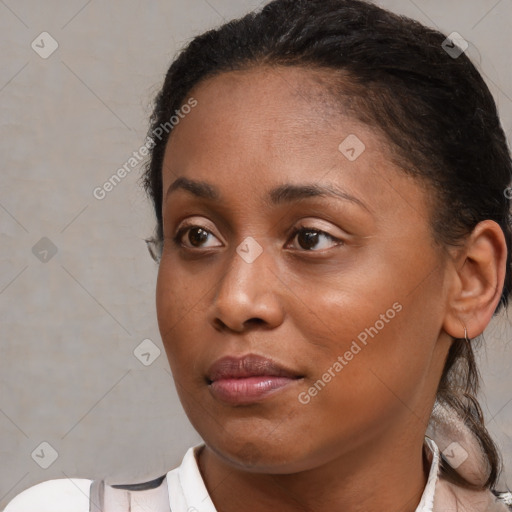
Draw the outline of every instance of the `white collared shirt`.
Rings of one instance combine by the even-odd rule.
[[[105,485],[99,490],[91,487],[92,481],[85,479],[63,479],[49,480],[33,486],[16,496],[7,506],[3,512],[123,512],[127,511],[136,512],[217,512],[207,490],[198,466],[197,455],[205,444],[200,444],[187,450],[180,466],[168,472],[160,484],[152,489],[140,490],[127,490]],[[424,491],[415,512],[447,512],[451,511],[470,512],[509,512],[509,508],[503,503],[498,501],[490,491],[468,491],[454,485],[441,478],[439,448],[432,439],[425,437],[426,452],[430,462],[430,471]],[[99,506],[101,500],[103,505]]]

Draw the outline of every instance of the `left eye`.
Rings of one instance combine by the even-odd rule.
[[[326,232],[315,228],[305,227],[301,227],[294,230],[291,236],[292,240],[293,239],[298,236],[297,240],[303,249],[309,251],[317,245],[320,238],[323,237],[329,239],[329,240],[339,242],[333,246],[342,244],[342,241],[338,239]],[[321,247],[321,249],[325,249],[330,247]]]

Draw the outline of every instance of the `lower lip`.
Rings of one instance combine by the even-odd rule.
[[[242,378],[237,379],[233,378],[221,379],[213,382],[208,386],[214,397],[222,401],[234,404],[247,404],[255,402],[288,386],[298,380],[284,377],[264,376],[256,376],[252,377]]]

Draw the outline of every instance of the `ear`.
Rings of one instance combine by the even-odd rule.
[[[499,302],[506,274],[507,248],[505,237],[501,228],[494,220],[484,220],[477,225],[454,260],[452,288],[451,286],[443,328],[448,334],[456,338],[464,338],[464,326],[466,327],[468,338],[474,338],[481,334],[488,325]]]

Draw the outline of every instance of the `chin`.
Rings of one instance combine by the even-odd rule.
[[[240,434],[236,436],[226,436],[222,439],[215,439],[203,437],[207,446],[226,464],[240,470],[258,473],[285,474],[294,473],[308,468],[307,459],[309,459],[307,449],[296,437],[288,439],[264,435],[260,438],[254,435],[244,437]]]

